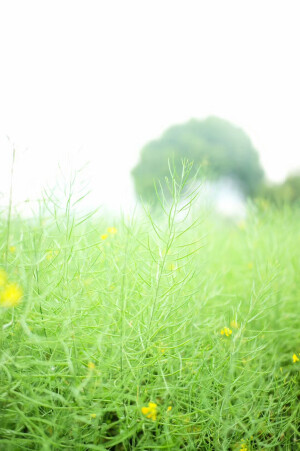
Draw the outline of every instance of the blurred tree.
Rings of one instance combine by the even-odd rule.
[[[235,179],[243,193],[247,196],[254,196],[263,178],[263,170],[260,165],[258,155],[247,135],[240,129],[228,122],[216,117],[210,117],[202,121],[193,119],[186,123],[169,128],[160,139],[152,141],[142,148],[140,162],[132,171],[136,192],[146,201],[154,201],[156,197],[154,185],[154,181],[163,181],[165,177],[169,175],[169,161],[181,173],[182,158],[194,162],[194,174],[201,168],[197,176],[201,177],[205,171],[206,178],[215,179],[225,177]]]
[[[259,193],[259,198],[264,198],[273,203],[279,206],[286,204],[291,204],[300,203],[300,174],[294,174],[287,177],[285,181],[281,184],[263,185]]]

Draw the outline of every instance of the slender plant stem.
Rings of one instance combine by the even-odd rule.
[[[9,203],[8,207],[7,226],[6,246],[5,259],[5,265],[7,269],[8,258],[9,242],[10,236],[11,216],[12,206],[13,186],[13,178],[15,159],[15,147],[13,150],[12,163],[11,165],[10,180]]]

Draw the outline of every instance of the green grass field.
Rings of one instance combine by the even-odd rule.
[[[111,221],[99,214],[81,216],[73,212],[72,198],[60,209],[47,200],[47,210],[41,209],[34,219],[26,220],[13,215],[8,223],[6,210],[1,213],[1,250],[0,304],[0,450],[179,450],[295,450],[300,449],[300,325],[300,210],[286,208],[279,211],[264,205],[249,205],[246,219],[241,223],[220,218],[214,214],[190,207],[191,196],[179,203],[177,195],[159,219],[146,214]],[[19,286],[24,293],[21,302],[13,308],[5,305],[6,276],[11,286]]]

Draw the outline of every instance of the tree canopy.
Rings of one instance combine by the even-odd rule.
[[[206,175],[212,179],[226,177],[234,179],[238,184],[243,193],[247,196],[255,195],[262,180],[264,173],[259,161],[258,155],[249,138],[243,130],[222,119],[215,117],[210,117],[202,121],[193,119],[183,124],[172,126],[158,139],[150,142],[142,149],[139,163],[132,171],[137,194],[147,201],[152,201],[156,198],[154,182],[159,180],[163,181],[169,174],[169,161],[180,171],[183,158],[194,162],[194,173],[201,167],[206,169]],[[204,174],[200,170],[199,177]]]

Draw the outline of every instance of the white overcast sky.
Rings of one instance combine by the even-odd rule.
[[[8,193],[9,168],[12,146],[16,148],[17,160],[14,184],[15,203],[38,196],[41,187],[46,183],[54,184],[59,161],[64,166],[68,160],[75,168],[80,168],[84,162],[91,162],[85,173],[93,192],[93,203],[115,207],[128,205],[132,197],[130,170],[137,162],[141,147],[148,141],[157,137],[172,124],[184,122],[193,117],[201,119],[213,114],[229,120],[243,128],[258,150],[269,179],[280,180],[300,167],[300,71],[299,56],[300,34],[300,2],[291,0],[180,0],[102,0],[0,0],[0,193]]]

